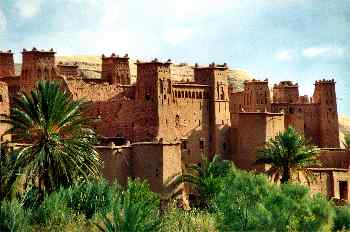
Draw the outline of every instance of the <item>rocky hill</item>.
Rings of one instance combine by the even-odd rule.
[[[340,141],[343,141],[344,135],[346,133],[350,133],[350,117],[344,115],[340,115],[339,118],[339,124],[340,136],[339,134],[340,138]],[[343,147],[343,144],[340,145]]]

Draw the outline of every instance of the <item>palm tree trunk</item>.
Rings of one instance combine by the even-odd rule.
[[[290,180],[291,176],[290,169],[288,166],[284,166],[283,169],[283,171],[281,181],[282,184],[286,183]]]

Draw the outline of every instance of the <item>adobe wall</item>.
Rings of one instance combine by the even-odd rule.
[[[103,164],[102,173],[105,178],[111,182],[117,181],[120,184],[124,186],[127,184],[127,178],[131,175],[130,168],[131,146],[114,146],[113,144],[109,146],[96,146],[96,149],[100,155],[101,159],[103,160]]]
[[[177,174],[181,173],[181,152],[179,143],[169,143],[147,142],[141,142],[132,144],[131,171],[133,177],[138,177],[142,179],[146,179],[150,185],[151,189],[156,192],[161,193],[167,193],[168,190],[164,187],[169,178]]]
[[[299,92],[298,85],[296,84],[294,84],[290,81],[283,81],[278,84],[275,84],[273,88],[273,102],[278,103],[297,103],[299,100]]]
[[[4,82],[0,82],[0,114],[10,115],[10,104],[9,100],[8,87],[6,83]],[[1,123],[0,126],[0,142],[6,141],[10,141],[11,139],[11,135],[1,136],[9,129],[10,125],[3,123]]]
[[[43,79],[48,80],[52,80],[57,79],[57,76],[55,64],[55,53],[52,48],[50,51],[40,51],[34,48],[30,51],[26,51],[28,50],[23,49],[22,56],[22,67],[20,81],[20,88],[26,92],[30,92],[36,85],[37,81]]]
[[[254,164],[256,157],[256,153],[259,148],[262,148],[265,143],[271,138],[275,137],[279,133],[284,131],[284,114],[262,113],[239,113],[238,115],[238,127],[233,129],[231,134],[232,144],[236,144],[234,151],[232,155],[232,159],[237,167],[244,169],[256,169],[262,171],[264,167],[259,167]]]
[[[134,87],[130,86],[112,85],[106,82],[98,83],[91,81],[87,82],[87,81],[75,79],[76,80],[65,80],[74,100],[78,99],[88,101],[90,104],[87,113],[88,116],[96,119],[96,123],[94,123],[94,128],[99,135],[107,137],[112,137],[121,136],[133,141],[135,136],[133,133],[132,123],[137,120],[137,108],[134,103],[133,97],[134,93]]]
[[[13,54],[10,49],[9,51],[6,52],[0,51],[0,78],[10,76],[14,76],[15,74],[15,70]]]
[[[183,141],[185,153],[184,162],[187,163],[195,163],[199,162],[202,154],[209,155],[209,104],[207,96],[208,90],[207,86],[192,84],[182,84],[179,83],[171,85],[171,94],[167,94],[166,100],[163,94],[159,96],[159,104],[158,108],[159,112],[159,137],[163,139],[163,141]]]

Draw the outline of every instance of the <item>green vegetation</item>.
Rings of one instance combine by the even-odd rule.
[[[101,162],[98,153],[94,150],[95,136],[93,130],[89,129],[87,125],[90,120],[82,116],[82,111],[85,107],[85,103],[81,101],[73,101],[67,92],[61,90],[58,82],[39,81],[36,89],[29,94],[24,93],[18,97],[15,107],[11,108],[10,118],[3,115],[4,119],[0,122],[10,124],[11,128],[5,134],[13,134],[19,141],[31,143],[15,150],[7,155],[7,166],[10,171],[4,175],[8,176],[3,182],[9,190],[16,192],[22,188],[25,192],[34,186],[37,187],[41,194],[49,193],[57,189],[61,186],[68,186],[81,179],[94,178],[99,177]]]
[[[345,133],[344,135],[344,139],[343,144],[345,148],[346,149],[350,149],[350,131],[349,133]]]
[[[307,188],[297,184],[286,183],[290,178],[290,171],[315,163],[315,148],[306,145],[304,140],[291,128],[268,143],[260,153],[260,163],[270,163],[282,176],[282,184],[278,185],[271,183],[265,175],[238,170],[230,161],[222,160],[219,155],[210,160],[203,156],[201,165],[192,165],[186,169],[184,175],[177,176],[168,184],[178,186],[187,183],[197,197],[190,202],[191,209],[185,210],[177,206],[179,198],[169,202],[161,202],[160,196],[150,190],[150,186],[145,181],[129,179],[127,186],[121,186],[117,183],[109,183],[99,176],[100,160],[93,146],[95,139],[94,133],[87,127],[88,120],[81,115],[84,103],[72,101],[66,93],[60,90],[58,83],[40,82],[37,89],[29,95],[24,94],[19,99],[17,107],[11,110],[12,117],[2,120],[14,125],[9,132],[26,141],[31,140],[34,145],[27,145],[7,154],[1,159],[0,231],[125,231],[262,231],[337,231],[350,229],[350,206],[335,207],[332,202],[317,194],[312,196]]]
[[[256,164],[267,164],[271,165],[270,174],[275,177],[272,179],[278,180],[281,175],[281,183],[285,183],[291,180],[292,174],[293,171],[298,170],[304,171],[306,174],[306,178],[308,175],[308,170],[305,168],[318,164],[317,154],[318,154],[316,149],[314,146],[306,144],[304,137],[299,134],[294,128],[290,127],[284,132],[279,134],[274,138],[270,139],[266,144],[264,148],[258,151],[257,156]]]

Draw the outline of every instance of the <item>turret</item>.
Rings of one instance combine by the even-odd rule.
[[[296,84],[295,84],[290,81],[283,81],[278,84],[279,85],[276,84],[274,85],[273,90],[273,102],[276,103],[297,103],[299,99],[299,90],[297,82]]]
[[[266,79],[262,81],[253,79],[254,80],[245,81],[244,84],[244,92],[242,93],[241,100],[242,107],[245,112],[261,112],[270,111],[271,106],[270,97],[270,93],[268,85],[268,80]]]
[[[15,70],[13,54],[11,51],[12,50],[9,50],[5,52],[4,51],[0,51],[0,78],[4,77],[13,76],[15,75]]]
[[[337,83],[333,80],[327,80],[323,79],[315,82],[315,90],[313,96],[313,102],[319,105],[320,121],[320,147],[340,147],[339,136],[339,128],[336,97],[335,83]]]
[[[23,48],[22,55],[22,59],[21,82],[21,88],[28,91],[35,87],[37,81],[43,79],[47,80],[51,80],[56,78],[55,58],[55,53],[52,48],[48,51],[42,50],[38,50],[34,47],[30,52]]]
[[[102,55],[102,79],[112,84],[116,84],[129,85],[131,82],[130,74],[129,59],[128,54],[126,54],[122,57],[117,56],[113,53],[110,57],[105,57],[107,56]]]

